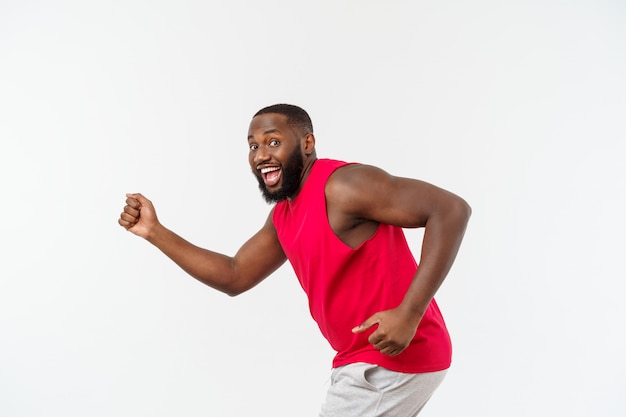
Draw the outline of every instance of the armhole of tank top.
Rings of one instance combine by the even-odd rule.
[[[330,179],[332,175],[336,173],[338,169],[345,167],[349,165],[355,165],[359,163],[353,162],[347,162],[342,165],[336,166],[328,176],[324,184],[324,202],[325,220],[325,224],[329,231],[340,244],[352,251],[356,251],[375,238],[378,234],[381,227],[381,223],[378,223],[374,232],[374,233],[355,247],[351,246],[345,242],[336,234],[331,225],[328,216],[328,207],[326,197],[326,185]]]

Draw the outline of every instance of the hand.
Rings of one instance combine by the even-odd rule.
[[[373,315],[360,325],[352,329],[353,333],[361,333],[376,325],[379,327],[369,336],[368,341],[378,350],[382,353],[392,356],[396,356],[402,352],[409,344],[415,335],[421,316],[417,318],[409,316],[400,309],[395,309],[379,312]]]
[[[135,234],[147,239],[154,227],[160,225],[152,202],[141,194],[137,193],[135,194],[126,194],[126,205],[119,218],[118,223],[127,230]]]

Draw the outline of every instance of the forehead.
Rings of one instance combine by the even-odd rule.
[[[286,135],[290,129],[287,120],[287,116],[276,113],[267,113],[256,116],[252,119],[249,126],[248,136],[253,136],[262,135],[266,132],[279,130],[278,131]]]

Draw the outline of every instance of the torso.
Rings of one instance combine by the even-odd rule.
[[[450,340],[442,317],[434,300],[430,304],[411,343],[404,352],[394,357],[382,354],[368,342],[368,333],[354,334],[351,329],[376,312],[395,308],[400,304],[415,275],[417,265],[400,227],[374,222],[366,218],[381,207],[373,207],[380,190],[372,187],[377,174],[371,175],[371,168],[355,165],[342,165],[341,161],[325,160],[314,174],[311,181],[294,200],[277,203],[272,218],[280,245],[292,265],[300,283],[308,298],[310,311],[325,338],[337,352],[333,362],[334,368],[356,362],[372,363],[398,372],[415,373],[439,371],[449,367],[451,356]]]

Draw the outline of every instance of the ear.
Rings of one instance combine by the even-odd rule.
[[[315,138],[313,134],[309,133],[305,135],[305,136],[302,143],[304,152],[307,156],[314,152],[315,148]]]

